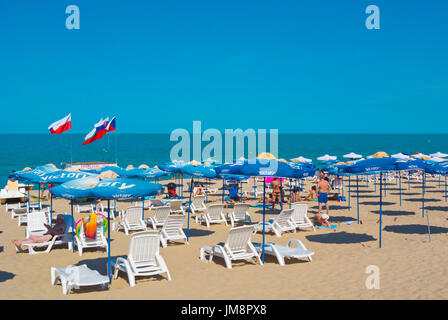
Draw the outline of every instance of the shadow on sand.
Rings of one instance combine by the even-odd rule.
[[[409,225],[401,225],[387,226],[383,229],[384,231],[397,233],[404,234],[428,234],[428,229],[427,225],[423,225],[411,224]],[[435,234],[448,233],[448,228],[441,227],[435,226],[430,226],[430,230],[431,234]]]
[[[415,212],[411,211],[400,211],[386,210],[382,210],[382,215],[389,216],[400,216],[415,215]],[[373,210],[372,213],[380,215],[380,211],[378,210]]]
[[[313,235],[306,236],[306,239],[312,242],[315,242],[331,244],[346,244],[366,242],[371,241],[375,241],[376,239],[369,235],[365,234],[361,234],[342,232],[333,232],[329,233]]]
[[[0,283],[3,282],[4,282],[11,279],[15,277],[15,274],[5,271],[0,271]]]

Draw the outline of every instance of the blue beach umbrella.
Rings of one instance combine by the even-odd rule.
[[[379,238],[379,247],[381,248],[382,209],[382,173],[390,171],[397,171],[397,159],[392,158],[388,157],[382,158],[372,158],[358,161],[343,168],[340,168],[340,173],[352,174],[357,176],[357,183],[358,181],[358,175],[380,174],[380,215]],[[357,188],[358,209],[358,224],[359,222],[359,193]]]
[[[162,191],[163,187],[162,185],[136,180],[122,178],[112,179],[103,179],[101,180],[97,177],[92,176],[83,179],[73,180],[60,185],[51,189],[50,192],[55,196],[71,200],[71,212],[73,217],[73,200],[78,199],[87,198],[104,199],[108,200],[108,268],[109,284],[111,281],[110,244],[110,200],[144,198],[144,197],[158,194]],[[74,251],[74,234],[72,234],[73,248]],[[145,208],[142,205],[142,210]]]
[[[189,204],[187,220],[187,242],[189,238],[190,211],[191,213],[191,201],[193,186],[193,177],[206,178],[213,178],[217,177],[216,171],[215,171],[213,166],[207,165],[201,165],[195,166],[191,164],[186,165],[179,168],[179,172],[189,175],[191,177],[189,199]],[[207,197],[207,192],[206,195]]]
[[[263,206],[263,223],[262,258],[264,264],[265,227],[265,177],[273,177],[294,178],[301,179],[299,178],[314,176],[315,172],[315,169],[313,165],[306,166],[300,165],[294,165],[276,160],[258,159],[256,160],[244,160],[238,161],[232,164],[228,164],[216,167],[215,170],[219,175],[228,174],[240,175],[259,176],[264,177]]]

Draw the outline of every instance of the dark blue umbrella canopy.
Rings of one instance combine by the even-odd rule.
[[[157,166],[162,170],[167,172],[176,173],[183,173],[182,170],[182,168],[189,164],[188,163],[179,161],[175,162],[168,162]]]
[[[215,170],[220,175],[228,174],[252,176],[275,177],[301,178],[310,176],[314,176],[315,171],[315,167],[311,165],[307,165],[291,163],[286,163],[278,160],[258,159],[256,160],[249,160],[241,161],[216,167]]]
[[[27,170],[17,171],[13,173],[9,174],[8,178],[12,178],[21,181],[27,181],[33,183],[45,183],[41,181],[42,177],[49,173],[60,171],[62,171],[49,165],[45,165],[36,168],[32,170]]]
[[[141,168],[132,168],[134,169],[130,169],[124,170],[121,175],[121,176],[131,178],[154,178],[164,176],[166,175],[170,175],[170,173],[162,170],[158,168],[151,168],[147,169]]]
[[[361,175],[371,174],[375,174],[380,172],[391,171],[397,170],[397,165],[396,167],[397,160],[393,158],[389,157],[383,158],[374,158],[363,160],[358,161],[346,166],[339,167],[337,172],[345,173]]]
[[[213,166],[203,165],[194,166],[190,164],[188,164],[181,168],[181,173],[184,173],[188,175],[197,177],[206,178],[213,178],[217,177],[217,174]]]
[[[398,160],[396,163],[396,170],[425,170],[428,165],[425,161],[421,159],[416,159],[418,160],[407,160],[409,161]]]
[[[58,170],[58,171],[51,172],[46,174],[42,176],[41,177],[40,183],[44,183],[61,184],[69,181],[74,180],[80,179],[88,177],[96,177],[97,175],[92,173],[84,172],[78,172],[62,170]]]
[[[160,184],[156,184],[142,181],[123,178],[111,179],[105,179],[101,180],[96,177],[87,177],[87,178],[69,181],[49,190],[55,196],[68,199],[96,198],[109,200],[120,199],[133,199],[158,194],[164,187]]]

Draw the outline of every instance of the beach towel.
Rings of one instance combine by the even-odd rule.
[[[338,225],[334,224],[333,225],[332,223],[331,228],[324,226],[317,225],[317,227],[322,228],[329,229],[333,229],[338,228]]]

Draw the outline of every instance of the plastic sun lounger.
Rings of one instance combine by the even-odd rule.
[[[232,261],[240,260],[253,259],[261,265],[263,264],[256,250],[251,242],[251,238],[254,233],[254,228],[253,224],[248,226],[244,226],[232,228],[228,231],[226,242],[223,244],[220,243],[212,246],[205,246],[200,249],[200,259],[207,262],[206,255],[209,255],[208,262],[211,262],[214,256],[217,256],[223,258],[228,269],[232,269]]]
[[[62,286],[62,290],[63,294],[68,294],[71,289],[78,289],[82,286],[86,286],[101,285],[102,289],[107,289],[109,281],[108,277],[100,275],[98,271],[89,269],[84,263],[83,265],[64,268],[51,267],[51,284],[55,285],[58,279],[60,280]]]
[[[311,256],[314,255],[314,252],[307,249],[300,240],[293,239],[289,239],[286,246],[280,245],[273,243],[265,243],[265,254],[277,257],[276,258],[281,267],[285,265],[285,258],[294,258],[298,259],[302,258],[306,258],[310,261],[312,260]],[[262,243],[254,243],[255,248],[261,255],[262,249],[261,251]],[[296,242],[297,247],[292,247],[291,245]]]

